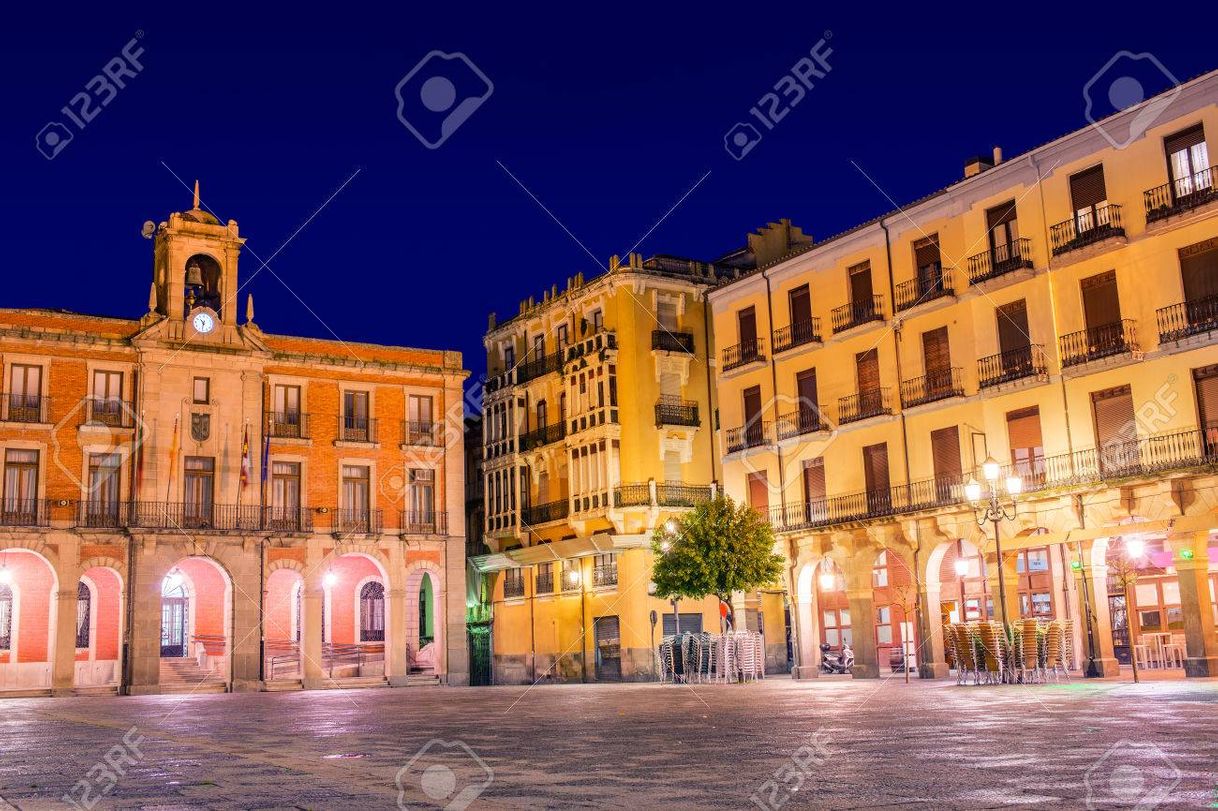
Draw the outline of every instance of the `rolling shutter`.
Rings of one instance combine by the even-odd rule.
[[[1071,198],[1075,212],[1098,205],[1107,199],[1105,182],[1102,164],[1075,174],[1069,178]]]
[[[1034,407],[1007,413],[1007,422],[1009,443],[1012,453],[1013,460],[1018,461],[1043,455],[1043,444],[1038,407]]]
[[[858,306],[869,305],[873,299],[873,292],[871,271],[869,263],[864,263],[851,267],[848,272],[849,276],[851,299],[852,304]]]
[[[886,443],[880,443],[875,445],[865,446],[863,450],[866,490],[870,493],[887,493],[890,487],[888,456]]]
[[[1028,347],[1031,342],[1027,314],[1026,301],[1021,299],[999,307],[996,312],[1000,352],[1005,353]]]
[[[739,312],[738,316],[739,336],[740,345],[752,345],[756,340],[757,335],[756,326],[756,316],[753,306]]]
[[[920,270],[929,266],[938,266],[941,260],[938,234],[918,240],[914,243],[915,266]]]
[[[1126,442],[1136,438],[1136,426],[1133,402],[1130,387],[1126,385],[1092,393],[1092,399],[1098,447],[1103,447]]]
[[[988,229],[992,232],[997,230],[1000,225],[1016,221],[1016,202],[1012,200],[987,210],[986,215]]]
[[[810,413],[815,414],[819,404],[816,372],[814,368],[797,373],[797,394],[799,401],[799,411],[801,415]]]
[[[1199,423],[1207,433],[1218,428],[1218,366],[1207,366],[1193,371],[1197,401]]]
[[[809,289],[807,285],[803,285],[789,292],[790,321],[792,325],[810,323],[812,318]]]
[[[761,400],[760,387],[754,386],[747,389],[743,392],[744,412],[745,421],[746,425],[751,425],[755,423],[760,419],[761,405]]]
[[[859,393],[874,392],[880,389],[880,375],[877,350],[873,348],[865,352],[856,354],[856,380]]]
[[[949,373],[951,364],[947,326],[922,333],[924,364],[924,370],[930,385],[932,376],[935,383],[944,383],[944,375]]]
[[[803,473],[804,496],[806,502],[817,502],[826,498],[826,482],[823,456],[804,462]]]
[[[762,472],[756,472],[748,474],[748,483],[749,505],[755,510],[763,515],[768,514],[768,497],[769,489],[766,474]]]
[[[1185,300],[1192,302],[1218,295],[1218,244],[1211,244],[1214,240],[1208,240],[1200,245],[1190,246],[1180,250],[1180,261]]]
[[[1119,323],[1121,319],[1121,313],[1115,271],[1108,271],[1082,280],[1081,285],[1086,326],[1090,330]]]
[[[1199,124],[1195,126],[1169,136],[1164,140],[1165,152],[1169,155],[1188,149],[1205,141],[1203,126]]]
[[[936,430],[931,432],[932,458],[935,478],[937,482],[946,482],[955,483],[960,481],[962,477],[962,469],[959,436],[959,430],[957,425]]]

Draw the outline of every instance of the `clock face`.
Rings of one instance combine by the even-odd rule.
[[[203,312],[195,314],[192,319],[192,324],[194,328],[198,333],[205,334],[210,332],[214,329],[215,323],[214,319],[209,313]]]

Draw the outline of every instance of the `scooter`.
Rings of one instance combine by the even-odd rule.
[[[822,655],[821,672],[827,674],[844,674],[849,673],[854,663],[854,654],[849,645],[844,645],[840,653],[836,654],[831,652],[829,643],[823,642],[820,647]]]

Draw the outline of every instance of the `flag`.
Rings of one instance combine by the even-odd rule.
[[[171,499],[172,487],[174,481],[179,451],[179,415],[175,415],[169,452],[169,467],[167,491],[167,500]]]
[[[270,446],[270,435],[268,431],[264,437],[261,464],[261,481],[264,487],[268,477]]]
[[[242,453],[241,459],[240,480],[241,489],[244,490],[249,483],[251,462],[248,424],[246,424],[243,434]]]
[[[137,421],[136,428],[136,451],[134,485],[135,500],[141,499],[143,478],[144,458],[144,449],[143,445],[146,440],[144,433],[143,413]]]

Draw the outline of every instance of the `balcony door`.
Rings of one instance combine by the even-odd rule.
[[[369,393],[361,391],[345,391],[344,396],[344,439],[351,441],[368,441],[370,433],[369,409]]]
[[[298,528],[301,504],[300,464],[295,462],[283,462],[277,461],[272,464],[272,484],[271,501],[273,514],[271,520],[273,526],[294,529]]]
[[[40,422],[41,415],[42,367],[37,365],[13,364],[10,368],[10,388],[7,420],[17,422]]]
[[[744,360],[755,355],[757,351],[757,329],[755,308],[749,307],[738,312],[738,327],[740,359]]]
[[[1173,193],[1176,198],[1185,197],[1197,191],[1210,188],[1213,182],[1207,171],[1209,167],[1207,146],[1202,125],[1198,125],[1168,137],[1164,141]]]
[[[863,263],[849,269],[849,285],[852,308],[856,316],[854,320],[858,320],[860,313],[869,313],[874,299],[871,269],[869,263]]]
[[[184,460],[183,526],[200,527],[213,526],[214,489],[214,458],[190,456]]]
[[[1130,386],[1126,385],[1092,393],[1092,406],[1097,443],[1096,450],[1101,475],[1121,475],[1136,471],[1140,466],[1134,407]]]
[[[1043,441],[1038,406],[1010,412],[1007,415],[1008,438],[1014,472],[1023,478],[1026,489],[1031,485],[1038,486],[1044,482],[1045,474]]]
[[[790,345],[796,345],[811,339],[811,332],[812,316],[809,286],[805,284],[795,288],[788,293],[788,301],[790,317]]]
[[[858,404],[857,416],[863,416],[879,412],[882,408],[882,398],[880,388],[880,373],[877,348],[873,348],[864,352],[856,354],[856,380]]]
[[[1180,249],[1179,255],[1187,321],[1190,326],[1208,326],[1213,322],[1218,321],[1218,240],[1206,240],[1205,242]]]
[[[657,318],[660,328],[664,331],[670,334],[678,331],[678,323],[677,302],[669,300],[660,300],[657,306]]]
[[[1080,235],[1096,227],[1109,224],[1110,217],[1107,205],[1106,185],[1102,164],[1070,176],[1069,183],[1076,234]]]
[[[10,448],[5,450],[4,463],[3,505],[4,523],[10,525],[32,525],[36,523],[37,513],[39,458],[39,450]]]
[[[886,442],[873,445],[862,448],[867,507],[869,514],[887,513],[891,508],[891,489],[889,473],[889,462]]]
[[[342,504],[344,524],[351,529],[368,531],[370,507],[369,467],[357,465],[344,465],[342,469]]]
[[[934,498],[937,503],[949,503],[959,494],[959,488],[962,481],[962,468],[958,426],[944,428],[931,431],[932,458],[934,471]]]
[[[408,416],[409,440],[414,444],[431,444],[434,432],[433,399],[429,396],[411,395],[408,400]]]
[[[796,378],[796,386],[798,401],[798,428],[801,433],[816,430],[821,427],[816,369],[808,369],[797,373]]]
[[[824,520],[826,516],[826,482],[825,469],[823,457],[818,457],[804,462],[802,472],[804,501],[807,506],[807,519],[812,522]]]
[[[766,472],[753,472],[748,474],[748,494],[749,506],[763,516],[768,516],[769,487]]]
[[[1014,244],[1019,238],[1016,203],[1012,200],[987,210],[986,215],[992,266],[997,266],[1011,259],[1015,254]]]
[[[122,372],[95,370],[93,374],[91,412],[89,416],[90,421],[110,425],[119,425],[121,421],[122,395]]]
[[[917,273],[918,301],[931,296],[942,287],[942,270],[939,241],[937,234],[919,240],[914,244],[915,262]]]
[[[744,390],[743,395],[744,421],[744,438],[746,446],[750,447],[762,444],[763,432],[761,394],[759,386],[754,386]]]
[[[922,333],[923,357],[925,376],[925,394],[932,397],[951,391],[951,361],[947,326]]]
[[[410,509],[412,514],[411,523],[429,527],[435,523],[435,470],[429,469],[409,469],[409,487]]]
[[[121,458],[118,454],[89,454],[89,488],[86,512],[86,526],[117,526],[120,491],[120,479],[119,475]]]
[[[291,385],[276,385],[274,392],[273,435],[281,437],[301,437],[301,391],[299,386]]]
[[[1031,343],[1027,312],[1026,301],[1021,299],[996,308],[996,318],[999,344],[1001,371],[1003,375],[1028,372],[1031,364],[1031,354],[1029,348]]]
[[[1123,345],[1122,318],[1115,271],[1109,271],[1081,280],[1084,315],[1086,326],[1086,346],[1082,349],[1089,355],[1108,353],[1117,350]]]
[[[1193,372],[1197,403],[1198,419],[1205,456],[1211,458],[1218,454],[1218,364],[1197,369]]]

